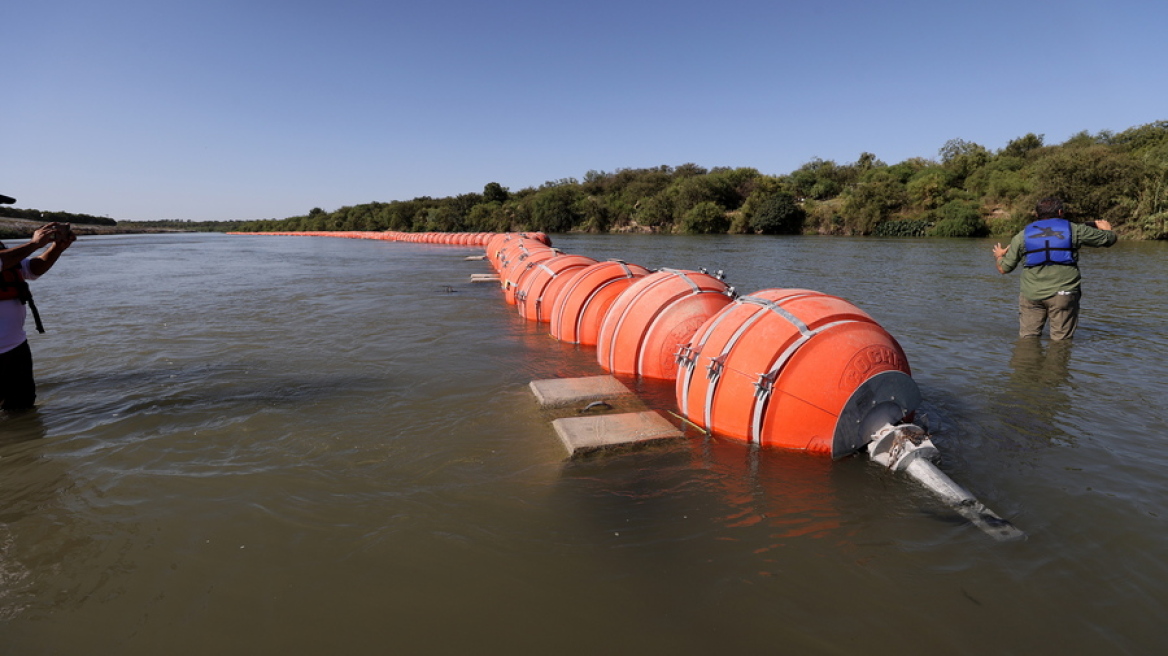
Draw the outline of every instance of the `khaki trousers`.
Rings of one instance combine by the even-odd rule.
[[[1039,337],[1048,321],[1050,325],[1049,331],[1051,339],[1056,340],[1071,339],[1077,329],[1081,292],[1062,292],[1041,301],[1033,301],[1019,295],[1020,337]]]

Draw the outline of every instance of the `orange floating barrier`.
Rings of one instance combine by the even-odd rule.
[[[560,252],[539,243],[538,247],[532,248],[523,247],[512,252],[512,258],[504,264],[503,269],[500,273],[500,282],[504,289],[505,301],[513,306],[517,303],[516,294],[524,277],[530,272],[535,264],[558,256]]]
[[[902,348],[873,318],[844,299],[804,289],[767,289],[739,298],[706,321],[680,353],[676,392],[680,411],[687,419],[717,435],[767,446],[809,451],[841,458],[864,446],[881,426],[899,423],[914,412],[921,398]]]
[[[550,324],[550,333],[561,341],[586,345],[595,345],[601,324],[610,305],[620,293],[637,279],[651,273],[646,267],[614,260],[595,264],[582,269],[560,293],[553,303]]]
[[[550,248],[537,240],[530,239],[525,237],[518,237],[513,240],[505,242],[499,250],[496,259],[498,272],[502,273],[505,268],[517,258],[533,250],[540,250]]]
[[[532,321],[549,322],[554,296],[549,297],[548,293],[551,287],[551,283],[559,277],[584,268],[597,262],[594,258],[579,255],[563,254],[536,263],[520,280],[516,294],[517,307],[521,316]]]
[[[498,233],[489,239],[484,247],[486,259],[497,272],[500,270],[499,258],[504,247],[512,240],[516,238],[513,233]]]
[[[490,235],[484,239],[485,249],[487,258],[495,269],[501,273],[502,261],[510,250],[522,244],[527,248],[542,247],[550,247],[550,240],[544,234],[544,239],[531,238],[528,233],[487,233]]]
[[[550,238],[546,233],[540,232],[534,232],[532,233],[522,233],[528,238],[536,240],[542,243],[547,246],[552,246],[552,242]]]
[[[597,358],[601,366],[612,373],[633,375],[673,381],[677,375],[677,353],[706,321],[733,300],[732,291],[721,279],[705,272],[664,269],[634,281],[611,303],[598,333]]]
[[[550,323],[557,302],[579,275],[595,264],[595,259],[593,263],[584,267],[568,269],[558,275],[549,282],[543,294],[543,300],[541,306],[540,321]]]

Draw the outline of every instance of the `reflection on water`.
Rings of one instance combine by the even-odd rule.
[[[37,299],[51,331],[32,340],[41,393],[38,412],[0,419],[0,650],[20,654],[286,653],[609,653],[984,653],[1005,648],[1021,653],[1150,653],[1167,638],[1156,619],[1168,605],[1168,550],[1163,405],[1168,311],[1158,293],[1168,282],[1165,244],[1119,244],[1089,261],[1082,324],[1074,342],[1016,339],[1016,283],[986,264],[987,243],[956,240],[805,238],[555,236],[564,251],[657,267],[722,269],[739,292],[799,286],[845,297],[876,317],[905,347],[949,474],[1030,534],[1026,543],[998,545],[905,479],[855,458],[835,463],[797,453],[762,451],[690,432],[687,440],[631,453],[568,462],[526,386],[532,379],[603,374],[591,349],[558,342],[504,304],[497,288],[467,281],[487,264],[463,260],[473,249],[306,237],[158,236],[83,238],[38,286]],[[629,380],[650,408],[672,410],[672,384]]]
[[[15,413],[0,413],[0,448],[42,438],[45,436],[46,430],[43,417],[37,408]]]
[[[1001,395],[1001,407],[1012,419],[1012,423],[1018,435],[1033,436],[1036,446],[1046,442],[1072,442],[1074,437],[1057,428],[1056,419],[1067,414],[1071,398],[1068,389],[1070,373],[1070,360],[1073,342],[1069,340],[1051,341],[1033,338],[1018,338],[1009,362],[1010,375]]]

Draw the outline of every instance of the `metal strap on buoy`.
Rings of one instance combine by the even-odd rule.
[[[760,444],[762,437],[762,420],[775,384],[783,369],[797,351],[801,349],[815,337],[838,326],[852,323],[851,319],[827,324],[814,330],[808,329],[806,325],[799,321],[800,337],[792,343],[782,352],[768,371],[759,375],[759,379],[755,384],[756,390],[752,413],[750,441],[755,444]]]
[[[680,343],[688,342],[703,323],[732,301],[729,288],[722,280],[706,272],[671,269],[662,269],[632,283],[613,301],[601,325],[597,341],[597,361],[609,372],[671,380],[677,377],[675,354]]]

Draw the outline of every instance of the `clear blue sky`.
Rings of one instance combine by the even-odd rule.
[[[1031,131],[1056,144],[1079,132],[1119,131],[1168,117],[1168,3],[1149,0],[985,0],[667,1],[609,0],[569,3],[516,0],[304,1],[296,0],[40,0],[6,2],[1,10],[0,192],[18,198],[16,206],[86,213],[138,220],[165,218],[200,220],[279,218],[361,203],[478,192],[492,180],[514,190],[584,173],[692,162],[704,166],[754,167],[766,174],[786,174],[815,157],[847,163],[866,150],[889,164],[918,156],[932,159],[947,140],[960,137],[994,150]]]

